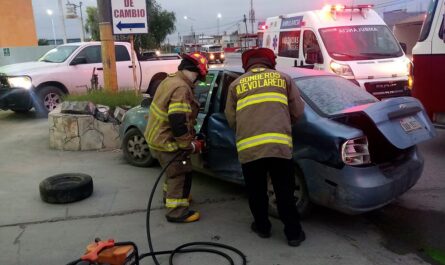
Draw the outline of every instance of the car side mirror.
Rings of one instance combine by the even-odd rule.
[[[305,60],[306,64],[308,64],[312,65],[318,63],[323,63],[323,60],[322,55],[320,50],[312,48],[311,48],[307,50],[306,54],[306,58]]]
[[[399,42],[400,45],[402,49],[405,54],[407,53],[407,44],[402,42]]]
[[[75,58],[71,61],[70,65],[74,66],[75,65],[83,64],[87,64],[87,61],[85,57],[79,56]]]
[[[144,97],[143,100],[142,100],[140,105],[142,106],[140,107],[147,108],[150,106],[150,105],[153,99],[154,98],[148,97]]]

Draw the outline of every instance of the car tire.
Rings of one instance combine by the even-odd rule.
[[[159,86],[164,79],[156,79],[154,80],[153,80],[149,86],[148,90],[147,88],[147,92],[153,99],[154,97],[154,96]]]
[[[48,203],[57,204],[61,204],[74,202],[82,200],[92,195],[93,189],[93,181],[91,176],[85,174],[77,173],[64,173],[47,178],[41,182],[39,186],[40,196],[42,200]]]
[[[37,90],[36,94],[37,96],[37,101],[35,105],[34,104],[35,109],[38,114],[43,116],[46,115],[57,107],[62,102],[64,93],[57,87],[53,86],[46,86]]]
[[[136,128],[131,128],[125,133],[122,144],[122,148],[126,161],[132,165],[139,167],[151,167],[155,164],[156,160],[152,155],[150,151],[147,143],[142,133]]]
[[[305,218],[309,215],[312,208],[312,204],[310,200],[306,183],[304,177],[303,172],[299,168],[295,168],[295,179],[296,189],[294,194],[296,201],[296,206],[299,214],[301,218]],[[276,199],[274,191],[270,177],[268,177],[268,186],[269,208],[269,215],[279,218],[278,210],[276,204]]]
[[[223,64],[225,60],[220,60],[220,63]]]

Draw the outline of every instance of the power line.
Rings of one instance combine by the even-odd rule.
[[[195,27],[195,31],[201,31],[211,29],[217,29],[217,26],[210,26],[212,27],[196,28]],[[223,24],[221,24],[220,27],[223,27],[231,25],[234,23],[236,24],[237,23],[241,21],[242,20],[235,20],[237,21],[233,21]]]

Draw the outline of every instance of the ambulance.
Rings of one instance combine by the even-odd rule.
[[[338,5],[328,5],[321,9],[267,18],[265,25],[261,25],[259,35],[263,35],[262,46],[271,49],[277,54],[277,65],[323,70],[337,74],[351,81],[380,99],[384,98],[410,95],[412,82],[411,81],[412,63],[406,56],[401,45],[379,15],[372,9],[372,5],[358,5],[354,6]]]

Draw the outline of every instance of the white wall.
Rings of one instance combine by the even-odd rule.
[[[34,61],[39,58],[45,53],[56,46],[51,45],[47,46],[24,47],[0,47],[0,66],[17,63],[32,61]],[[5,49],[9,49],[9,56],[5,56]]]

